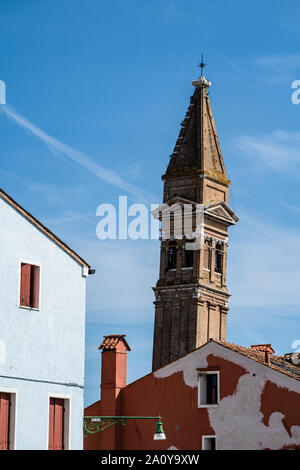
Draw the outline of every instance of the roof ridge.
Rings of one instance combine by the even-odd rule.
[[[30,212],[25,209],[1,188],[0,189],[0,197],[16,210],[43,233],[67,253],[76,261],[83,266],[90,268],[90,265],[80,256],[71,248],[56,235],[31,214]]]
[[[299,367],[295,365],[290,363],[283,358],[270,353],[270,363],[265,362],[264,358],[265,356],[265,351],[261,351],[232,343],[211,338],[209,341],[214,342],[222,346],[226,347],[234,352],[240,353],[249,359],[257,362],[273,370],[284,374],[296,380],[300,380],[300,376]],[[283,363],[280,363],[276,361],[277,358],[281,359]],[[251,355],[246,354],[249,352]]]
[[[234,346],[240,348],[251,351],[252,352],[263,353],[263,351],[255,350],[257,349],[252,349],[251,347],[239,345],[238,344],[226,341],[224,341],[217,339],[211,338],[210,341],[214,341],[219,343],[222,344]]]

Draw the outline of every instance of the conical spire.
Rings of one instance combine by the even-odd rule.
[[[172,176],[192,174],[202,174],[222,184],[231,185],[227,175],[221,150],[207,90],[212,85],[203,75],[193,82],[195,88],[194,94],[191,98],[190,103],[185,117],[165,176]]]

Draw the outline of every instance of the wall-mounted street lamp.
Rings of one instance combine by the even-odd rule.
[[[83,427],[84,437],[86,437],[90,434],[94,434],[103,431],[108,428],[118,423],[122,423],[122,425],[125,425],[127,420],[132,419],[136,420],[139,419],[148,419],[157,420],[155,433],[153,437],[154,440],[162,440],[166,439],[165,432],[164,434],[161,418],[159,414],[158,416],[152,417],[121,416],[87,416],[83,418]]]

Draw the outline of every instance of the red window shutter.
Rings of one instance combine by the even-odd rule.
[[[39,266],[31,266],[31,291],[30,298],[31,296],[30,303],[31,307],[35,308],[39,308],[39,288],[40,270]]]
[[[54,406],[55,402],[54,398],[50,398],[49,413],[49,444],[48,446],[49,450],[54,450],[54,444],[53,440],[54,434]]]
[[[62,399],[55,399],[55,410],[54,431],[54,450],[63,450],[63,443],[64,421],[64,400]]]
[[[21,276],[20,297],[20,305],[23,306],[30,306],[30,290],[31,270],[31,266],[28,264],[22,263],[21,266]]]
[[[39,308],[39,298],[40,276],[40,266],[31,265],[26,263],[21,263],[21,275],[20,298],[20,305],[33,308]]]
[[[50,398],[49,423],[49,450],[63,450],[64,446],[63,447],[64,439],[64,400],[56,398]]]
[[[9,448],[9,432],[10,410],[10,394],[0,392],[0,450],[8,450]]]

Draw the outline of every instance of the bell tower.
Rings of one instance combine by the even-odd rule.
[[[226,284],[226,265],[228,242],[228,227],[235,224],[239,219],[228,206],[228,195],[230,182],[227,176],[208,94],[208,88],[212,85],[203,75],[192,83],[195,88],[174,149],[166,173],[162,177],[164,188],[162,212],[167,207],[190,206],[193,214],[202,209],[201,227],[197,226],[194,216],[192,233],[198,233],[197,243],[185,235],[177,237],[176,230],[171,228],[168,236],[161,238],[159,281],[153,289],[155,294],[155,317],[153,351],[153,371],[164,366],[207,342],[211,338],[226,340],[226,329],[229,294]]]

